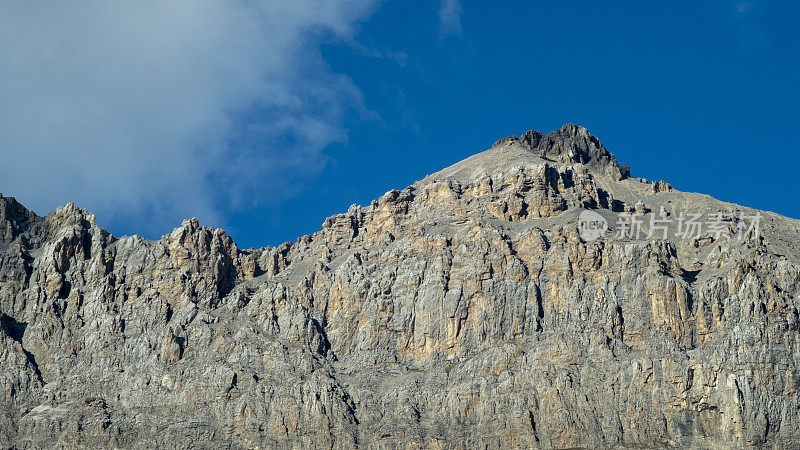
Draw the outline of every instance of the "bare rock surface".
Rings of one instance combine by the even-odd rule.
[[[652,219],[707,212],[755,215],[755,210],[635,178],[584,128],[571,124],[545,135],[535,131],[500,140],[492,147],[401,190],[391,190],[374,202],[326,219],[319,232],[276,247],[241,250],[223,230],[203,227],[193,218],[155,242],[132,236],[116,238],[97,225],[93,215],[70,203],[40,218],[8,196],[0,200],[0,445],[15,448],[253,448],[258,447],[495,448],[739,447],[790,448],[800,447],[800,317],[800,221],[761,211],[760,231],[734,236],[735,222],[724,222],[728,237],[711,233],[687,239],[670,232],[641,238],[614,238],[619,214],[637,214],[648,227]],[[592,210],[610,222],[610,232],[595,241],[580,237],[579,213]]]

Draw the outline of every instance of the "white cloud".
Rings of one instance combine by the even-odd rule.
[[[319,55],[319,43],[332,39],[351,40],[355,26],[372,12],[374,0],[265,0],[260,2],[239,0],[105,2],[100,1],[0,2],[0,190],[43,213],[68,200],[95,211],[111,225],[145,214],[154,214],[146,233],[167,232],[178,218],[197,215],[206,223],[221,224],[225,216],[216,205],[268,197],[291,186],[290,176],[318,168],[323,148],[346,137],[340,123],[344,110],[360,107],[360,92],[345,75],[333,74]]]
[[[441,35],[461,34],[461,19],[462,9],[459,0],[441,0],[440,3],[439,16]]]

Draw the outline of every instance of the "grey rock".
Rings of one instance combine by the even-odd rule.
[[[326,219],[320,232],[274,247],[241,250],[223,230],[203,227],[193,218],[155,242],[135,236],[114,237],[96,224],[94,216],[70,203],[44,217],[35,216],[11,197],[0,197],[0,445],[17,448],[84,447],[152,448],[353,447],[541,448],[628,447],[790,448],[800,446],[800,401],[798,397],[800,345],[800,222],[762,211],[761,232],[728,239],[716,237],[618,240],[609,235],[588,243],[579,238],[577,220],[581,209],[592,209],[609,219],[641,202],[645,221],[658,211],[723,211],[753,215],[757,211],[634,179],[586,128],[567,125],[551,134],[531,132],[509,139],[401,190],[392,190],[372,203]]]

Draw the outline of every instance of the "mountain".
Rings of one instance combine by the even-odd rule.
[[[0,444],[16,448],[66,447],[177,448],[327,447],[568,448],[625,447],[800,447],[800,319],[800,222],[637,178],[583,127],[569,124],[547,135],[535,131],[497,141],[492,147],[401,190],[391,190],[374,202],[326,219],[319,232],[276,247],[241,250],[223,230],[203,227],[193,218],[155,242],[134,235],[117,238],[98,226],[93,215],[70,203],[41,218],[8,196],[0,200]]]

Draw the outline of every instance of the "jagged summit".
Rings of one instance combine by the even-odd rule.
[[[116,239],[96,224],[91,214],[70,204],[40,218],[8,196],[0,200],[0,447],[172,448],[178,441],[213,448],[293,447],[598,448],[622,447],[793,448],[800,446],[800,249],[800,222],[764,212],[761,234],[749,231],[734,239],[735,221],[719,222],[718,234],[584,238],[579,219],[585,213],[619,231],[614,220],[622,214],[636,214],[645,226],[686,213],[717,211],[754,216],[758,211],[624,175],[611,153],[582,127],[567,125],[552,133],[530,132],[510,138],[407,187],[326,219],[320,231],[277,246],[242,250],[225,233],[190,220],[155,242],[134,236]]]
[[[558,130],[545,134],[535,130],[528,131],[519,137],[511,136],[498,140],[493,144],[493,148],[517,144],[537,154],[542,158],[565,163],[594,164],[618,170],[617,176],[620,180],[631,175],[628,166],[620,166],[612,153],[603,146],[598,138],[590,134],[588,130],[584,127],[569,123],[564,125]]]
[[[585,166],[589,171],[614,180],[621,180],[630,177],[629,165],[619,165],[613,154],[602,145],[599,139],[589,133],[586,128],[572,124],[566,124],[558,130],[545,134],[535,130],[525,132],[520,137],[510,136],[496,141],[490,149],[472,156],[432,175],[433,178],[452,177],[464,181],[481,175],[499,171],[506,171],[514,167],[535,165],[541,163],[548,163],[553,167],[565,169],[576,165]]]

